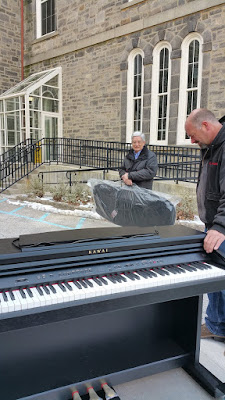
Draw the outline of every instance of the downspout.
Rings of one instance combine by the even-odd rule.
[[[23,4],[23,0],[21,0],[21,80],[25,79],[24,78],[24,13]]]

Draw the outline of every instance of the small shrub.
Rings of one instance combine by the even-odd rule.
[[[33,177],[29,179],[27,179],[25,187],[25,193],[32,196],[32,195],[35,196],[40,197],[40,198],[44,196],[44,192],[43,188],[42,183],[37,177]]]
[[[51,188],[50,191],[52,194],[54,202],[55,201],[61,201],[65,198],[68,191],[68,187],[63,183],[62,182],[55,186],[53,187],[55,188]]]
[[[66,197],[66,199],[69,203],[78,204],[87,204],[91,199],[91,193],[90,189],[87,185],[79,183],[75,183],[72,187],[71,193],[68,193]]]
[[[176,211],[176,219],[179,220],[179,219],[184,220],[188,220],[186,219],[193,220],[194,218],[194,212],[193,214],[194,207],[193,200],[189,195],[185,194],[181,201],[177,204]]]

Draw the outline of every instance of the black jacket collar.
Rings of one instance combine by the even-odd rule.
[[[145,144],[138,158],[138,160],[142,159],[146,159],[148,156],[148,150],[146,145]],[[135,159],[134,154],[134,152],[132,148],[131,148],[127,156],[128,158],[133,160]]]

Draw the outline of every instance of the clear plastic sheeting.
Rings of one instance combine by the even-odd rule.
[[[88,184],[92,189],[94,199],[97,213],[104,218],[113,223],[120,226],[141,226],[139,227],[153,226],[172,225],[175,223],[176,215],[176,210],[175,206],[180,201],[169,195],[138,187],[137,185],[128,186],[126,185],[121,186],[120,182],[117,183],[108,181],[104,181],[93,179],[89,179]]]

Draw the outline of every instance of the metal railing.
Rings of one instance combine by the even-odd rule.
[[[62,138],[44,138],[38,141],[28,139],[1,155],[0,162],[0,191],[3,191],[24,177],[44,163],[69,164],[75,165],[79,167],[88,167],[98,169],[116,169],[121,165],[124,158],[130,148],[130,144],[117,142],[108,142],[78,139]],[[157,174],[157,179],[165,179],[177,181],[197,182],[198,172],[198,167],[200,160],[200,152],[199,148],[176,146],[147,145],[149,149],[155,152],[157,157],[159,166]]]

